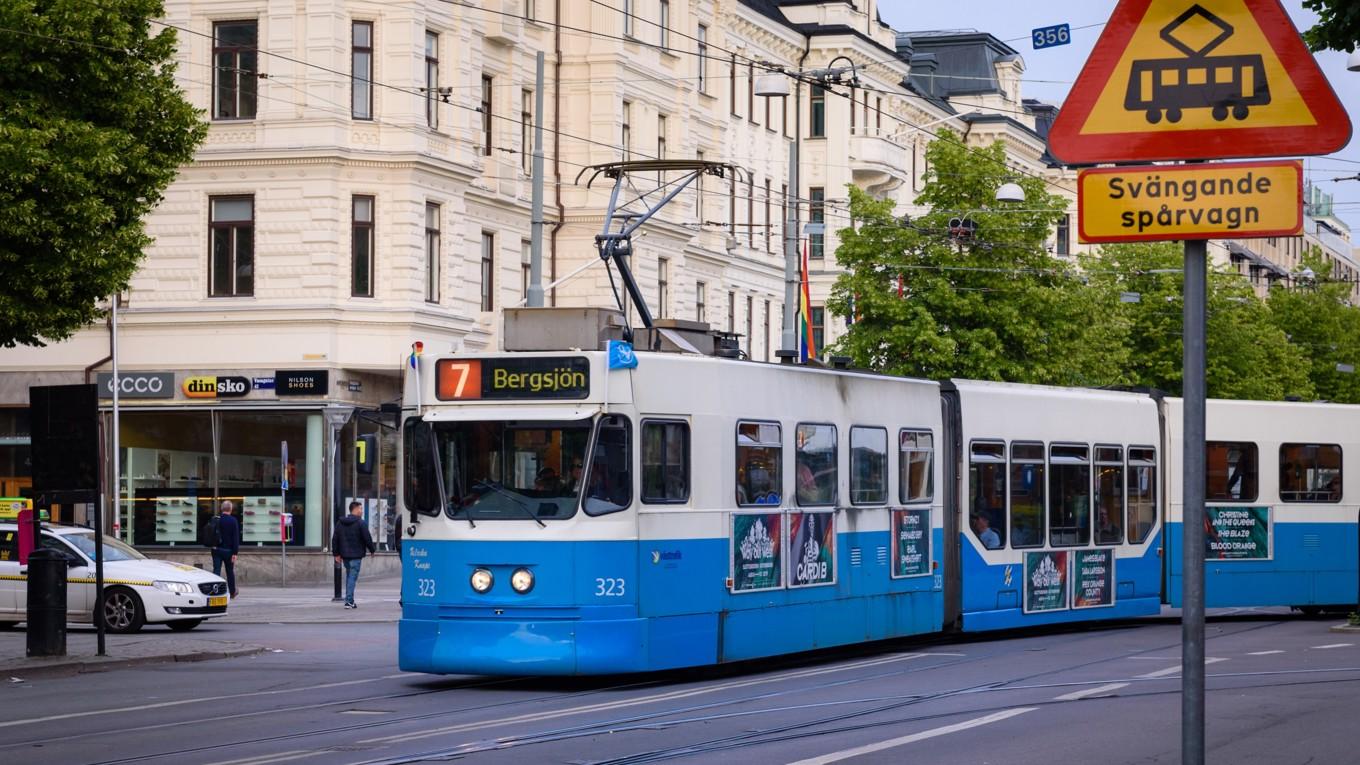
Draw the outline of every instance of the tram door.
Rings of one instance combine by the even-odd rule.
[[[957,629],[961,624],[961,600],[962,594],[960,541],[961,475],[962,444],[961,433],[961,407],[959,393],[954,390],[943,390],[942,395],[942,433],[943,505],[943,546],[944,563],[943,598],[943,628],[947,630]]]

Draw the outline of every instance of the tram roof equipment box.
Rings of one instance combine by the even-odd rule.
[[[615,309],[594,307],[586,308],[521,308],[505,308],[504,317],[503,345],[505,351],[557,351],[573,349],[592,350],[603,349],[608,341],[622,339],[625,324],[621,312]],[[637,328],[634,345],[639,350],[653,350],[667,352],[685,352],[713,355],[716,347],[714,335],[706,323],[674,319],[656,319],[653,329]]]

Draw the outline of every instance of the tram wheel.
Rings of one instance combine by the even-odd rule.
[[[1174,123],[1178,123],[1182,117],[1182,111],[1178,108],[1168,108],[1166,111],[1166,117],[1169,122]]]
[[[1232,113],[1234,118],[1238,120],[1243,120],[1247,118],[1249,111],[1248,105],[1242,104],[1238,104],[1233,107]]]
[[[1227,106],[1223,104],[1217,104],[1212,107],[1212,116],[1215,121],[1223,121],[1227,119],[1229,111]]]
[[[1160,122],[1161,118],[1161,114],[1160,110],[1154,109],[1148,109],[1145,115],[1147,121],[1151,124],[1156,124]]]

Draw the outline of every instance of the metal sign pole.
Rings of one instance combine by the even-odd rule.
[[[285,525],[289,510],[286,498],[286,494],[289,487],[288,472],[288,445],[286,440],[281,442],[281,476],[280,485],[281,496],[280,529],[282,580],[283,586],[287,586],[286,548],[288,540],[287,529]]]
[[[1206,393],[1206,241],[1185,241],[1184,249],[1183,408],[1183,503],[1182,686],[1182,765],[1203,765],[1205,758],[1205,603],[1204,528],[1206,485],[1205,405]]]

